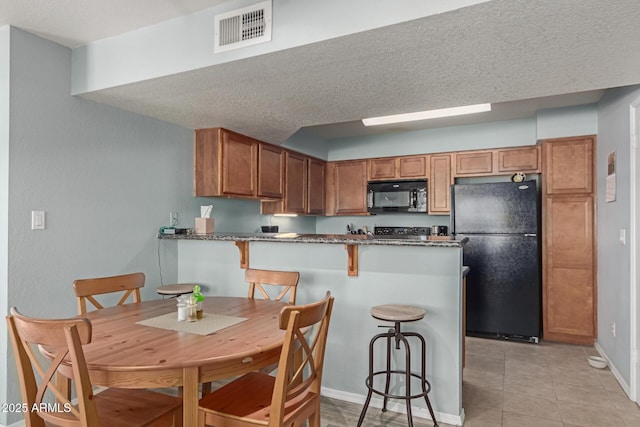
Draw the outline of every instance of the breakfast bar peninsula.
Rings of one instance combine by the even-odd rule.
[[[286,233],[274,234],[215,233],[202,235],[194,234],[158,235],[160,260],[163,270],[174,273],[179,282],[199,283],[207,296],[247,296],[247,285],[244,280],[244,269],[251,268],[298,271],[300,275],[297,293],[297,303],[302,304],[321,299],[328,289],[336,299],[328,338],[323,377],[323,395],[360,404],[364,402],[368,390],[364,383],[368,372],[368,352],[370,338],[380,332],[384,322],[373,319],[370,314],[371,307],[383,304],[408,304],[422,307],[426,312],[425,318],[406,326],[422,334],[427,339],[427,376],[433,388],[429,395],[439,421],[460,426],[465,418],[462,403],[463,320],[463,277],[462,252],[465,241],[447,240],[428,240],[418,237],[400,239],[346,234],[304,234]],[[429,418],[425,403],[415,400],[414,415]],[[404,401],[390,401],[389,410],[404,412]],[[404,393],[404,384],[391,384],[395,392]],[[382,407],[382,399],[372,401],[371,407]],[[414,360],[412,369],[419,370],[419,360]]]

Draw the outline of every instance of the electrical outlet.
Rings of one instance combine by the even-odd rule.
[[[617,336],[616,335],[616,324],[615,322],[611,322],[611,332],[613,337]]]
[[[170,216],[169,225],[174,227],[178,225],[178,212],[170,212]]]

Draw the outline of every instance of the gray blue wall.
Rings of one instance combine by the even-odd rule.
[[[7,283],[8,251],[8,241],[7,237],[8,229],[9,155],[9,112],[10,90],[9,74],[10,62],[9,48],[10,38],[9,26],[0,27],[0,313],[7,306],[8,290]],[[5,374],[9,368],[8,353],[7,330],[3,325],[0,329],[0,378],[6,378]],[[5,382],[0,382],[0,402],[7,402],[7,391]],[[6,414],[0,413],[0,424],[5,423]]]
[[[70,96],[71,50],[17,29],[0,29],[0,157],[0,228],[0,258],[8,258],[0,267],[0,299],[3,315],[14,305],[27,314],[48,317],[64,317],[76,314],[76,302],[71,286],[73,279],[138,271],[146,272],[147,284],[143,298],[155,298],[154,288],[160,284],[155,234],[160,226],[168,223],[168,211],[178,211],[184,216],[194,216],[196,200],[192,197],[192,131]],[[4,402],[19,402],[19,387],[13,359],[2,356],[0,400]],[[32,231],[30,225],[31,210],[46,210],[46,230]],[[0,414],[0,424],[10,424],[20,419],[20,414]],[[8,105],[6,59],[10,59],[10,111]],[[176,281],[176,266],[166,271],[165,280]],[[6,327],[1,327],[2,351],[6,355]],[[6,49],[10,38],[10,52]],[[8,144],[6,130],[10,130]]]
[[[631,184],[630,168],[632,160],[630,133],[630,104],[640,97],[640,87],[635,87],[609,90],[600,102],[598,114],[597,171],[596,177],[597,189],[597,231],[598,255],[598,343],[612,362],[622,380],[630,387],[631,351],[631,325],[630,302],[631,298],[630,251],[631,208],[630,204]],[[607,159],[610,152],[616,152],[616,201],[608,204],[605,199],[606,189]],[[621,245],[618,240],[620,229],[627,229],[627,245]],[[616,322],[616,337],[611,334],[611,322]]]

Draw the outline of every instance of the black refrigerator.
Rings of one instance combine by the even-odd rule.
[[[539,200],[535,180],[516,183],[512,182],[479,184],[461,184],[452,186],[452,228],[456,239],[469,238],[463,249],[463,264],[470,267],[466,288],[466,321],[467,335],[491,338],[527,341],[537,343],[541,329],[541,281],[539,231]]]

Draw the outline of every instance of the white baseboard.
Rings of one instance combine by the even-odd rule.
[[[366,396],[358,394],[322,387],[321,391],[321,395],[331,398],[361,405],[365,404]],[[464,409],[462,409],[460,415],[456,415],[434,411],[437,421],[452,425],[462,426],[465,418]],[[411,409],[414,416],[430,420],[431,416],[426,408],[417,407],[412,405]],[[406,408],[404,404],[396,403],[398,401],[390,401],[387,406],[387,410],[399,413],[406,414]],[[369,408],[382,408],[383,404],[383,399],[374,397],[371,400]]]
[[[629,398],[631,399],[630,387],[625,381],[608,356],[604,350],[596,340],[594,347],[603,358],[607,360],[609,368],[620,385]]]

